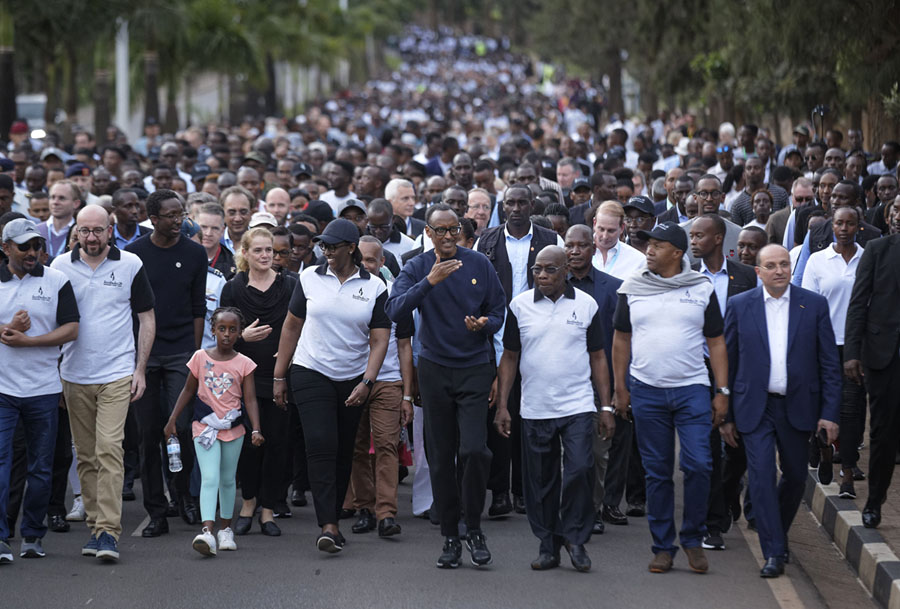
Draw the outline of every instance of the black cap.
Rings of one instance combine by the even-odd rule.
[[[639,238],[647,240],[652,239],[668,242],[683,252],[686,252],[688,248],[687,236],[685,232],[679,225],[670,221],[659,224],[650,231],[640,231],[636,234]]]
[[[205,179],[212,171],[211,167],[205,163],[197,163],[192,167],[191,176],[192,181],[200,180],[201,179]]]
[[[577,178],[573,181],[572,186],[572,191],[576,191],[580,188],[584,188],[591,189],[590,181],[586,178]]]
[[[356,225],[347,219],[339,218],[329,223],[325,228],[321,235],[318,236],[313,240],[318,243],[323,243],[332,245],[346,242],[358,244],[359,240],[359,231]]]
[[[334,214],[330,205],[323,201],[310,201],[306,209],[304,210],[306,214],[311,216],[321,222],[328,222],[334,219]]]
[[[655,207],[652,201],[648,197],[641,195],[637,195],[628,199],[627,203],[622,207],[626,210],[630,208],[636,209],[643,213],[650,215],[655,215]]]
[[[342,217],[345,211],[352,208],[357,209],[366,215],[366,209],[365,205],[361,201],[354,199],[349,199],[344,203],[340,213],[339,211],[339,216]]]
[[[294,177],[298,177],[305,174],[310,177],[313,175],[312,169],[307,163],[301,162],[297,162],[292,166],[291,172]]]

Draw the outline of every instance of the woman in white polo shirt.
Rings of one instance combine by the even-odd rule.
[[[283,405],[287,402],[286,375],[290,364],[291,386],[301,419],[306,446],[309,478],[318,522],[323,531],[317,540],[317,549],[331,553],[341,552],[345,541],[338,528],[338,515],[349,483],[355,438],[363,405],[382,365],[388,345],[391,323],[384,310],[387,293],[384,283],[361,267],[361,255],[358,249],[359,231],[350,220],[338,219],[329,224],[316,240],[323,250],[328,262],[305,270],[295,288],[281,334],[275,368],[273,389],[276,404]]]
[[[841,207],[835,210],[831,220],[835,242],[828,247],[811,255],[805,269],[801,286],[824,296],[828,302],[831,321],[840,356],[843,361],[844,330],[847,312],[858,266],[864,249],[855,240],[861,220],[859,211],[853,207]],[[862,438],[863,429],[860,424],[860,413],[864,411],[866,404],[866,392],[863,386],[844,376],[842,391],[839,437],[843,477],[839,493],[842,498],[856,499],[853,472],[857,465],[858,455],[857,447]],[[820,483],[829,484],[834,471],[825,471],[820,467]]]

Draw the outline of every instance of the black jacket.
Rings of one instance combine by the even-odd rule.
[[[814,226],[809,232],[809,244],[810,254],[826,249],[830,245],[834,242],[833,226],[831,221],[827,221]],[[862,220],[856,235],[856,242],[865,248],[867,243],[882,236],[879,229]]]
[[[753,267],[725,258],[726,268],[729,277],[727,294],[726,298],[729,299],[738,294],[757,287],[757,276]],[[699,260],[692,265],[693,271],[700,271],[700,262]]]
[[[499,277],[506,296],[507,306],[513,297],[512,284],[512,271],[505,244],[504,230],[505,224],[484,231],[477,244],[477,251],[486,255],[494,267]],[[549,245],[557,245],[558,234],[554,231],[532,224],[532,238],[528,261],[528,270],[534,264],[537,253]],[[529,289],[533,287],[533,276],[529,270],[526,274]]]

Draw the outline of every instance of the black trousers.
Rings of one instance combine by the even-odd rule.
[[[739,437],[737,448],[724,444],[724,460],[722,470],[722,488],[725,504],[729,510],[727,523],[730,524],[738,519],[741,507],[741,493],[744,488],[744,476],[747,470],[747,458],[743,442]],[[748,484],[744,491],[743,510],[745,519],[749,521],[754,519],[750,489]],[[723,527],[722,532],[726,531],[728,527]]]
[[[870,398],[870,425],[869,490],[866,508],[878,508],[884,500],[892,479],[900,434],[900,357],[895,353],[886,369],[879,370],[865,369],[865,377]]]
[[[628,461],[626,483],[626,501],[628,505],[646,504],[646,484],[645,480],[646,476],[637,444],[637,433],[635,429],[631,437],[632,437]]]
[[[492,454],[487,445],[487,429],[485,425],[491,383],[495,375],[495,369],[490,363],[463,368],[453,368],[440,365],[419,357],[418,377],[424,412],[424,429],[435,508],[439,516],[443,536],[458,536],[460,515],[464,511],[467,530],[480,529],[481,513],[484,507],[486,488]],[[461,480],[457,482],[457,468],[462,470]]]
[[[133,404],[140,435],[141,479],[143,494],[143,504],[151,519],[164,519],[168,504],[164,492],[163,467],[169,467],[163,463],[164,446],[163,429],[184,386],[188,372],[186,365],[192,354],[186,353],[168,356],[149,356],[146,372],[146,389],[142,398]],[[185,497],[190,495],[189,486],[191,473],[194,466],[194,447],[192,439],[191,422],[193,415],[191,408],[185,408],[176,423],[176,429],[181,449],[182,470],[175,475],[175,487],[179,495]]]
[[[125,424],[123,444],[124,454],[123,458],[124,466],[123,489],[132,489],[134,481],[139,475],[140,463],[140,438],[134,406],[130,404]]]
[[[488,436],[487,445],[492,454],[489,477],[487,488],[494,494],[512,493],[519,496],[523,496],[522,441],[520,409],[521,405],[521,374],[517,371],[508,400],[508,408],[511,418],[511,431],[509,439],[502,437],[496,430],[493,424],[496,408],[489,408],[487,423]]]
[[[845,473],[849,471],[856,466],[859,457],[858,446],[862,438],[865,422],[866,390],[864,385],[856,383],[846,376],[842,376],[842,394],[841,403],[839,437],[841,460],[841,467]],[[843,362],[843,345],[838,346],[840,358]],[[859,420],[862,411],[862,421]]]
[[[302,424],[307,455],[308,473],[318,525],[337,524],[339,512],[348,488],[351,473],[354,445],[362,410],[362,406],[346,406],[345,402],[354,388],[362,380],[362,375],[346,381],[335,381],[318,372],[296,365],[291,365],[291,386]]]
[[[245,434],[238,466],[238,475],[241,482],[242,498],[246,500],[257,498],[262,508],[274,509],[276,502],[285,500],[285,495],[283,482],[288,461],[287,454],[290,429],[290,416],[288,408],[283,409],[276,406],[272,398],[258,398],[260,425],[260,431],[266,442],[258,448],[252,445],[251,434]]]
[[[15,526],[24,496],[27,474],[27,444],[24,423],[20,418],[13,436],[12,459],[10,474],[9,493],[7,505],[7,518],[9,526],[10,536],[17,530]]]
[[[540,552],[557,555],[563,543],[582,545],[589,541],[595,514],[593,501],[594,471],[593,438],[595,434],[594,411],[565,417],[549,419],[522,419],[522,456],[524,479],[524,495],[528,519],[533,533],[540,541]]]
[[[608,453],[608,461],[606,473],[604,480],[604,493],[603,504],[617,508],[621,503],[625,492],[629,469],[634,430],[633,422],[617,417],[615,421],[616,425],[615,432]]]
[[[286,463],[282,494],[286,496],[288,487],[292,486],[294,491],[307,492],[310,488],[307,467],[306,450],[303,430],[298,411],[291,395],[288,409],[290,414],[289,423],[288,449],[286,453]]]
[[[65,516],[68,511],[65,504],[65,497],[68,484],[68,473],[73,461],[72,446],[72,439],[67,409],[59,408],[58,413],[58,423],[51,479],[51,493],[48,506],[48,516]]]

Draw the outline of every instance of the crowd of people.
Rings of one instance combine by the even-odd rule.
[[[85,520],[90,534],[81,554],[118,561],[122,502],[135,500],[134,483],[139,477],[148,539],[168,533],[174,516],[201,528],[191,546],[206,557],[233,550],[256,522],[264,536],[281,535],[277,521],[313,500],[320,552],[340,553],[348,543],[339,522],[353,518],[352,534],[400,535],[406,512],[439,524],[443,545],[437,567],[457,568],[465,544],[475,567],[493,562],[481,520],[525,514],[540,547],[531,569],[555,569],[564,547],[575,570],[590,571],[589,540],[610,526],[647,516],[652,540],[651,572],[668,572],[680,545],[693,572],[710,569],[705,550],[725,550],[725,535],[740,518],[760,534],[765,577],[779,577],[790,558],[787,534],[802,497],[809,465],[823,485],[832,483],[837,462],[840,496],[856,498],[855,482],[869,477],[863,525],[877,528],[897,454],[900,312],[900,210],[897,141],[869,153],[858,128],[815,135],[807,124],[796,125],[792,143],[778,149],[774,132],[754,125],[703,127],[694,115],[602,120],[602,90],[512,54],[501,41],[414,29],[396,43],[404,62],[397,73],[314,107],[293,121],[197,126],[166,135],[153,120],[132,144],[114,126],[99,137],[79,129],[70,148],[32,141],[18,122],[0,162],[0,359],[0,563],[14,561],[10,544],[21,512],[21,558],[44,557],[44,535]],[[676,432],[684,481],[683,523],[676,541],[674,473]],[[414,464],[411,510],[398,504],[398,486]],[[869,473],[857,467],[868,411]]]

